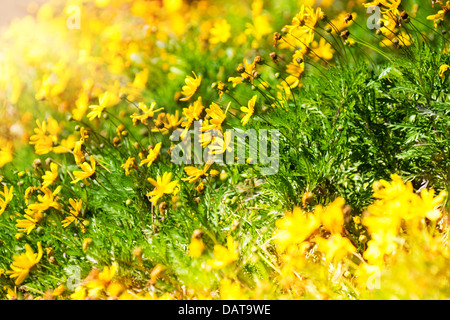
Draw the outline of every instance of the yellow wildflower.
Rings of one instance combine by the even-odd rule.
[[[211,44],[226,43],[229,38],[231,37],[231,32],[230,34],[231,27],[227,22],[225,19],[220,19],[214,23],[213,28],[210,29],[210,32],[211,36],[209,37],[209,41]]]
[[[134,114],[130,116],[133,120],[133,124],[136,125],[138,120],[145,125],[148,125],[147,120],[148,119],[153,117],[155,113],[164,109],[165,108],[161,108],[154,110],[155,106],[156,108],[156,103],[154,102],[153,101],[149,108],[148,106],[141,102],[138,106],[139,108],[143,113],[141,114],[134,113]]]
[[[172,176],[172,172],[165,172],[162,177],[158,176],[156,182],[153,178],[148,178],[148,181],[156,188],[148,193],[147,192],[147,197],[154,196],[148,201],[150,201],[155,205],[156,205],[159,199],[165,194],[170,194],[174,192],[176,187],[178,186],[178,180],[171,181]]]
[[[189,245],[189,249],[188,254],[190,257],[200,257],[202,254],[205,248],[205,246],[202,240],[198,238],[194,237],[193,236]]]
[[[76,288],[73,294],[70,295],[70,298],[73,300],[85,300],[87,296],[87,290],[84,286],[80,286]]]
[[[73,172],[74,175],[76,179],[70,182],[72,183],[76,183],[81,180],[88,178],[95,174],[96,167],[96,163],[93,157],[91,157],[90,162],[90,166],[89,163],[85,162],[80,165],[82,171],[77,170]]]
[[[39,187],[39,189],[42,193],[43,191],[43,195],[38,195],[37,198],[39,202],[34,203],[29,205],[28,208],[36,212],[40,210],[44,211],[52,207],[58,210],[62,208],[61,204],[58,203],[56,195],[58,194],[61,189],[61,186],[59,186],[53,191],[52,192],[49,188],[45,188]]]
[[[32,249],[29,244],[25,244],[25,248],[26,252],[19,255],[14,255],[13,258],[14,262],[10,265],[12,270],[7,271],[8,274],[10,274],[10,278],[16,278],[15,285],[20,285],[25,279],[30,272],[31,269],[39,262],[42,257],[43,251],[41,246],[41,242],[38,242],[37,245],[38,249],[38,253],[34,253]]]
[[[439,75],[443,80],[445,77],[445,76],[450,68],[450,66],[446,64],[445,64],[441,66],[440,66],[439,71]]]
[[[122,167],[125,171],[126,176],[128,176],[130,173],[130,169],[132,168],[136,168],[136,162],[134,157],[128,157],[128,158],[125,163],[121,165],[121,169]]]
[[[12,142],[7,140],[0,137],[0,168],[2,167],[7,163],[11,162],[13,159],[13,144]]]
[[[30,137],[30,144],[34,144],[36,154],[41,155],[51,152],[55,143],[57,142],[57,138],[56,133],[58,132],[55,127],[50,125],[50,117],[49,120],[49,125],[47,125],[46,121],[39,122],[39,120],[35,120],[38,127],[34,129],[35,134]]]
[[[30,209],[25,209],[26,214],[24,215],[24,219],[17,220],[16,226],[20,232],[24,232],[28,234],[35,228],[39,222],[43,217],[43,214],[41,210],[35,211],[34,211]]]
[[[86,116],[92,121],[96,118],[100,118],[101,115],[105,108],[118,104],[120,101],[120,99],[116,94],[109,91],[104,92],[99,98],[99,105],[90,105],[89,108],[93,110]]]
[[[210,122],[213,126],[211,127],[216,129],[221,130],[221,126],[224,121],[225,121],[226,117],[226,113],[222,111],[222,110],[219,105],[213,102],[210,106],[210,107],[205,110],[208,116],[211,118]],[[232,103],[230,102],[228,106]]]
[[[6,185],[3,186],[4,190],[2,191],[0,191],[0,215],[5,211],[8,205],[11,201],[13,197],[13,186],[11,186],[9,190]],[[3,196],[3,200],[2,198]]]
[[[81,141],[77,141],[74,148],[72,152],[73,153],[76,164],[79,165],[85,161],[84,154],[82,150],[83,142]]]
[[[316,206],[315,211],[315,215],[320,218],[321,222],[325,229],[333,234],[338,234],[342,233],[343,229],[344,221],[343,207],[346,201],[342,198],[337,198],[325,208],[320,205]]]
[[[75,200],[71,198],[70,197],[69,202],[72,208],[71,208],[69,212],[71,214],[65,218],[61,223],[64,228],[68,227],[70,224],[77,220],[79,215],[80,215],[82,207],[82,199],[76,200]]]
[[[248,107],[242,106],[240,109],[241,111],[246,113],[246,115],[241,119],[242,125],[246,125],[250,119],[250,118],[254,113],[256,100],[257,98],[257,94],[250,99],[248,103]]]
[[[50,165],[50,171],[45,171],[45,173],[42,177],[43,181],[42,186],[43,188],[47,188],[49,186],[57,179],[58,175],[58,167],[56,163],[52,162]]]
[[[182,91],[181,93],[185,96],[179,100],[182,101],[186,101],[188,100],[194,95],[201,83],[202,78],[201,76],[197,76],[193,70],[192,73],[193,73],[195,78],[188,76],[187,75],[185,81],[186,85],[182,87]]]
[[[230,234],[227,238],[227,245],[226,249],[224,246],[218,244],[214,246],[214,250],[213,252],[215,259],[213,260],[209,260],[206,262],[214,268],[214,269],[218,269],[223,268],[229,265],[238,259],[239,254],[238,253],[238,243],[233,241],[233,238]]]
[[[147,164],[147,167],[150,167],[153,162],[155,161],[158,156],[161,149],[161,147],[162,143],[160,142],[156,144],[155,147],[149,150],[149,153],[146,159],[142,160],[139,165],[140,166]]]
[[[301,207],[295,207],[291,213],[287,213],[284,217],[276,221],[277,230],[275,233],[275,242],[279,248],[280,252],[283,252],[288,246],[297,244],[302,242],[309,238],[320,226],[320,218],[311,213],[302,212]]]
[[[100,294],[104,292],[110,297],[117,297],[125,288],[120,283],[116,282],[112,282],[113,279],[118,269],[117,264],[113,264],[111,267],[105,266],[102,272],[96,277],[92,280],[85,283],[86,288],[88,288],[88,296],[92,298],[99,298]]]
[[[183,181],[188,181],[189,183],[193,183],[197,181],[200,177],[201,178],[208,176],[207,172],[210,167],[211,167],[212,163],[211,161],[208,161],[205,165],[204,169],[200,169],[192,166],[188,166],[184,168],[184,170],[189,177],[187,178],[182,178]]]
[[[334,234],[327,239],[319,237],[314,240],[318,245],[318,250],[324,253],[327,261],[335,261],[339,262],[347,255],[356,252],[356,249],[348,238],[343,237],[339,234]]]

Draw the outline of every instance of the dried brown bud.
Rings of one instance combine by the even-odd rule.
[[[35,171],[36,170],[42,165],[42,161],[38,158],[34,160],[32,165]]]
[[[279,62],[278,61],[278,57],[276,52],[271,52],[270,55],[271,60],[275,63]]]
[[[142,248],[138,247],[137,247],[133,249],[132,254],[134,256],[139,259],[142,257],[143,252]]]
[[[196,239],[198,239],[202,238],[202,237],[204,233],[202,230],[197,229],[195,230],[194,231],[192,237]]]
[[[352,14],[348,13],[347,13],[344,18],[345,23],[349,23],[348,22],[353,20],[353,18]]]
[[[165,212],[163,211],[167,210],[168,206],[167,202],[162,202],[159,206],[160,213],[161,212]]]
[[[306,192],[303,196],[302,198],[302,202],[303,206],[307,206],[305,205],[310,204],[312,203],[314,199],[314,195],[310,192]]]
[[[245,68],[243,64],[241,63],[240,63],[237,68],[238,69],[236,69],[238,73],[243,73],[245,72]]]
[[[116,148],[120,143],[120,138],[116,137],[114,137],[113,140],[113,144]]]
[[[261,64],[263,62],[263,58],[260,56],[256,56],[254,60],[254,64]]]
[[[405,21],[406,20],[410,17],[409,16],[407,12],[406,11],[402,11],[400,14],[400,18]]]
[[[341,32],[340,37],[344,39],[344,40],[348,40],[346,39],[350,36],[350,32],[349,30],[345,30]]]

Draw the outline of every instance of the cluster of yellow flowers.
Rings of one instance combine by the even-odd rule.
[[[418,256],[428,256],[431,262],[439,254],[449,260],[450,249],[445,241],[449,231],[448,222],[442,208],[447,195],[444,190],[435,198],[433,189],[422,188],[419,194],[414,192],[410,181],[404,183],[398,175],[392,174],[392,182],[381,180],[374,184],[374,194],[375,202],[366,209],[362,219],[356,215],[351,222],[345,222],[349,207],[346,207],[344,199],[338,198],[325,208],[319,205],[313,212],[305,212],[298,207],[277,222],[277,230],[275,234],[275,241],[280,259],[279,271],[280,284],[287,290],[299,293],[311,290],[314,284],[309,282],[314,269],[320,269],[318,263],[334,282],[342,281],[342,285],[355,291],[356,295],[364,296],[365,291],[374,289],[376,277],[380,277],[385,269],[395,268],[399,256],[414,248]],[[361,224],[367,227],[367,234],[361,233],[359,240],[353,239],[344,227],[352,223],[359,227]],[[356,241],[363,244],[362,255],[358,253],[354,243]],[[327,271],[329,262],[333,268]]]
[[[194,185],[196,194],[204,193],[207,181],[221,175],[209,160],[203,168],[185,166],[181,176],[162,168],[166,155],[164,148],[169,134],[180,128],[183,142],[196,120],[202,123],[201,145],[210,156],[228,152],[232,138],[224,129],[233,116],[244,126],[251,126],[258,108],[281,106],[293,96],[293,90],[301,87],[307,59],[328,66],[337,52],[321,31],[333,36],[337,35],[349,46],[355,43],[347,29],[355,20],[354,6],[362,4],[366,7],[377,6],[382,12],[378,33],[383,36],[382,46],[410,46],[413,40],[401,27],[410,17],[401,7],[401,0],[349,1],[347,8],[332,19],[322,11],[332,6],[333,0],[301,1],[300,9],[290,23],[274,34],[271,24],[272,16],[264,8],[264,0],[252,0],[250,18],[241,33],[233,36],[232,27],[226,19],[220,17],[220,5],[201,0],[191,6],[184,0],[73,0],[49,2],[39,8],[29,7],[34,15],[13,23],[0,38],[7,45],[0,53],[0,101],[5,105],[0,116],[0,168],[13,161],[15,151],[23,142],[32,145],[36,155],[68,154],[63,164],[49,157],[44,170],[39,158],[34,161],[36,183],[22,189],[23,183],[16,188],[2,183],[0,191],[0,214],[13,221],[16,240],[28,241],[45,221],[50,211],[61,213],[61,227],[76,226],[84,236],[82,248],[85,253],[93,240],[85,235],[90,222],[83,216],[89,203],[70,188],[102,184],[100,177],[107,179],[111,164],[94,152],[108,144],[122,156],[119,146],[126,146],[128,153],[120,159],[119,174],[142,176],[152,189],[144,192],[152,208],[166,209],[169,194],[175,207],[184,182]],[[327,298],[337,287],[343,296],[369,297],[382,277],[392,277],[408,269],[407,263],[416,256],[411,251],[422,258],[414,262],[444,260],[437,265],[438,273],[447,265],[450,254],[447,242],[449,224],[442,208],[447,195],[444,190],[436,196],[433,189],[414,192],[412,184],[393,174],[390,182],[381,180],[374,184],[374,201],[361,216],[350,217],[351,208],[341,197],[326,206],[318,205],[312,210],[304,203],[277,220],[273,237],[254,252],[242,254],[239,239],[234,239],[230,230],[226,237],[226,245],[214,243],[212,255],[201,267],[207,271],[221,270],[220,286],[217,292],[194,288],[158,296],[154,287],[166,268],[158,263],[150,272],[150,281],[141,291],[131,287],[128,277],[119,274],[118,265],[105,266],[102,272],[95,268],[72,293],[63,284],[41,298],[102,299],[172,299],[183,298],[262,299],[275,296],[294,298],[308,297]],[[254,61],[242,59],[236,70],[239,76],[223,78],[223,66],[217,78],[229,83],[234,87],[247,82],[262,95],[253,94],[241,103],[231,95],[228,85],[218,79],[212,86],[220,97],[215,103],[202,87],[211,85],[200,67],[187,75],[179,69],[179,58],[170,51],[171,41],[180,39],[194,27],[198,27],[200,34],[196,44],[216,57],[236,55],[235,49],[223,47],[232,42],[235,48],[247,42]],[[264,60],[258,53],[259,46],[270,41],[280,50],[289,49],[292,55],[284,64],[286,78],[281,78],[275,94],[261,76]],[[39,241],[36,254],[28,243],[24,252],[15,256],[7,273],[18,287],[36,270],[44,251]],[[175,111],[168,105],[150,100],[146,94],[151,83],[152,68],[161,68],[167,81],[184,80],[170,101],[180,109]],[[246,287],[235,274],[246,262],[261,259],[277,274],[271,282],[256,280],[253,288]],[[33,101],[41,111],[67,114],[78,123],[74,132],[68,132],[66,123],[51,116],[33,121],[33,114],[21,108],[20,99],[28,99],[26,91],[33,92]],[[186,253],[192,260],[204,258],[206,249],[201,230],[194,230]],[[59,14],[74,5],[83,8],[82,32],[76,33],[67,26],[67,17]],[[427,17],[438,26],[450,9],[450,2],[434,1],[443,8],[435,15]],[[130,139],[131,131],[124,125],[127,121],[132,129],[142,129],[149,138],[148,146],[143,146],[141,137]],[[14,198],[23,205],[21,213],[7,210]],[[272,51],[270,58],[277,68],[282,56]],[[438,75],[444,80],[450,67],[444,63]],[[113,125],[113,138],[101,125]],[[13,298],[18,294],[8,287],[8,297]],[[222,98],[225,93],[233,101],[226,103]],[[116,115],[112,110],[119,105],[123,109]],[[68,175],[70,183],[64,183],[62,177]],[[49,258],[52,248],[44,248]],[[32,34],[24,34],[23,30],[34,30]],[[435,286],[446,285],[444,280]],[[349,226],[358,232],[349,232]]]
[[[362,219],[357,215],[351,219],[348,215],[349,208],[341,197],[324,207],[318,204],[311,213],[297,207],[276,222],[276,230],[273,237],[276,250],[271,256],[271,261],[267,261],[278,274],[273,283],[258,280],[255,288],[249,288],[244,286],[230,274],[226,272],[220,283],[219,293],[187,288],[185,293],[176,292],[159,296],[152,290],[137,292],[130,290],[120,281],[112,281],[118,266],[106,267],[101,274],[95,268],[71,296],[72,299],[99,298],[132,299],[173,299],[182,298],[208,299],[216,297],[222,299],[264,299],[280,289],[283,297],[297,299],[303,297],[325,299],[333,293],[326,283],[330,281],[345,294],[356,297],[369,298],[380,288],[383,277],[393,277],[392,272],[417,272],[403,258],[414,248],[415,254],[423,260],[435,261],[440,258],[450,260],[450,249],[445,241],[450,229],[443,213],[442,205],[446,195],[444,191],[435,197],[433,190],[422,189],[419,194],[415,193],[410,182],[404,183],[400,177],[395,174],[391,176],[392,182],[381,180],[374,184],[374,197],[376,201],[368,208]],[[227,246],[215,245],[213,254],[215,259],[206,261],[211,268],[222,269],[235,265],[239,260],[239,244],[228,235]],[[350,224],[367,226],[367,234],[361,234],[360,239],[364,247],[362,254],[359,253],[354,242],[346,228]],[[198,230],[193,235],[189,249],[189,255],[194,258],[200,257],[205,247],[201,239],[203,233]],[[164,266],[158,265],[151,272],[154,283],[164,270]],[[262,249],[268,251],[268,244],[263,244]],[[421,297],[425,296],[430,292],[422,292]],[[438,266],[445,269],[446,263]],[[389,298],[396,297],[394,292]],[[445,285],[445,281],[437,285]]]

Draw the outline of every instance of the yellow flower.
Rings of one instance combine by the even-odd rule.
[[[367,243],[367,248],[363,255],[366,260],[371,264],[380,266],[384,264],[384,260],[386,255],[390,255],[394,253],[397,247],[396,234],[390,231],[379,230],[381,231],[371,234],[372,239]]]
[[[95,172],[96,168],[96,163],[93,157],[91,157],[90,164],[86,162],[82,163],[80,167],[81,167],[82,171],[77,170],[77,171],[72,172],[76,178],[75,180],[71,181],[71,183],[76,183],[81,180],[85,179],[92,176]]]
[[[339,262],[347,255],[356,252],[356,249],[348,238],[343,237],[339,234],[334,234],[327,239],[319,237],[314,240],[318,245],[318,250],[324,253],[327,261],[335,261]]]
[[[14,255],[13,258],[14,262],[10,265],[12,270],[7,271],[8,274],[10,274],[10,278],[17,278],[15,281],[15,285],[20,285],[25,279],[29,273],[32,268],[39,262],[42,257],[43,251],[41,246],[41,242],[37,242],[38,249],[38,253],[34,253],[32,249],[29,244],[25,244],[25,248],[26,252],[19,255]]]
[[[159,132],[163,134],[163,135],[167,134],[170,130],[176,129],[182,122],[182,120],[180,117],[179,112],[177,109],[174,115],[162,113],[158,114],[158,118],[154,121],[156,128],[152,128],[152,132]],[[164,126],[163,128],[159,128],[162,123]]]
[[[109,91],[106,91],[104,94],[99,97],[99,105],[90,105],[89,108],[93,110],[86,116],[92,121],[96,118],[100,118],[101,115],[105,108],[118,104],[120,101],[120,99],[116,94]]]
[[[34,192],[35,191],[39,189],[36,187],[31,186],[29,187],[25,190],[25,193],[24,195],[25,203],[28,205],[29,200],[32,195]]]
[[[211,259],[206,262],[214,268],[214,269],[218,269],[223,268],[229,265],[238,259],[239,254],[237,249],[238,247],[238,243],[233,241],[233,238],[230,234],[227,238],[227,248],[221,245],[215,245],[213,253],[215,258],[214,260]]]
[[[205,246],[202,240],[195,237],[192,237],[191,241],[189,245],[189,249],[188,254],[190,257],[200,257],[202,254],[205,248]]]
[[[390,200],[399,196],[405,195],[413,192],[413,187],[411,182],[409,180],[405,185],[402,180],[396,173],[391,175],[392,182],[390,183],[382,179],[378,181],[373,184],[374,193],[372,197],[384,200]]]
[[[229,38],[231,37],[231,32],[230,34],[231,27],[227,22],[225,19],[219,19],[219,20],[215,22],[213,27],[210,31],[211,36],[209,37],[209,41],[211,44],[226,43]]]
[[[202,193],[205,187],[205,186],[204,182],[200,182],[196,188],[195,189],[198,193]]]
[[[69,213],[71,214],[68,216],[61,222],[63,227],[65,228],[75,221],[76,221],[81,212],[82,206],[82,199],[76,200],[75,200],[71,198],[69,200],[70,206],[71,204],[72,209],[70,209]]]
[[[57,203],[57,198],[55,197],[59,192],[61,190],[61,186],[59,186],[53,191],[52,191],[48,188],[41,188],[40,186],[39,190],[45,194],[43,195],[38,195],[37,198],[39,202],[35,203],[29,205],[28,208],[36,212],[40,210],[44,211],[52,207],[58,210],[62,208],[61,204]]]
[[[150,201],[155,205],[156,205],[159,199],[165,194],[170,194],[174,192],[176,187],[178,186],[178,180],[171,181],[172,176],[172,172],[165,172],[162,177],[158,176],[156,182],[153,178],[148,178],[148,181],[156,188],[148,193],[147,192],[147,197],[154,196],[148,201]]]
[[[421,199],[420,204],[412,209],[420,212],[421,216],[425,215],[425,217],[432,221],[434,221],[441,217],[442,213],[437,207],[442,203],[447,195],[447,191],[441,191],[438,196],[434,197],[435,191],[432,189],[428,190],[424,188],[420,191]]]
[[[333,234],[338,234],[342,233],[343,229],[344,221],[343,207],[346,201],[342,198],[337,198],[324,209],[321,205],[316,206],[315,210],[315,214],[320,218],[321,222],[325,229]]]
[[[136,168],[136,162],[134,157],[128,157],[128,158],[125,163],[121,165],[121,169],[122,167],[125,171],[126,176],[128,176],[130,173],[130,169],[132,168]]]
[[[182,101],[186,101],[190,99],[195,93],[200,85],[202,77],[201,76],[197,76],[193,70],[192,73],[193,73],[195,78],[188,76],[187,75],[185,81],[186,85],[182,87],[182,91],[181,93],[185,96],[179,100]]]
[[[89,246],[92,242],[92,239],[90,238],[85,238],[83,241],[82,248],[84,252],[87,252],[87,250]]]
[[[214,137],[214,139],[212,143],[208,147],[210,151],[210,154],[217,155],[222,154],[228,151],[228,152],[233,150],[232,149],[230,145],[232,142],[233,135],[229,133],[225,132],[222,137],[218,136]]]
[[[84,286],[80,286],[76,288],[73,294],[70,295],[70,298],[73,300],[85,300],[87,296],[87,290]]]
[[[450,1],[447,1],[446,4],[442,4],[444,3],[440,1],[437,1],[441,6],[442,9],[437,12],[437,14],[428,16],[427,19],[428,20],[433,20],[435,28],[437,29],[438,25],[438,21],[443,21],[445,17],[450,10]]]
[[[228,82],[232,82],[233,86],[233,88],[237,86],[237,85],[242,83],[244,78],[242,77],[229,77],[228,80]]]
[[[334,51],[331,46],[331,44],[327,42],[324,38],[320,38],[319,42],[314,41],[312,44],[311,49],[311,55],[314,60],[317,61],[321,58],[325,60],[331,60],[333,57]]]
[[[17,300],[17,287],[14,287],[14,290],[13,290],[9,288],[7,288],[7,293],[6,297],[7,295],[8,300]]]
[[[58,175],[58,167],[56,163],[52,162],[50,165],[50,171],[45,171],[45,173],[42,177],[43,181],[44,181],[42,185],[43,188],[47,188],[49,186],[57,179]]]
[[[159,154],[161,147],[162,143],[160,142],[158,143],[157,143],[153,149],[149,150],[149,153],[146,159],[142,160],[139,165],[140,166],[147,164],[147,165],[149,168],[154,161],[155,161]]]
[[[13,159],[13,143],[4,139],[0,137],[0,168],[4,166],[7,163],[11,162]]]
[[[241,287],[240,283],[237,281],[231,281],[233,280],[227,278],[223,278],[220,282],[220,299],[223,300],[247,300],[250,298],[249,297],[244,291]]]
[[[183,108],[183,114],[185,118],[185,119],[181,124],[181,126],[186,128],[187,129],[190,127],[194,120],[199,120],[201,115],[204,108],[201,97],[199,97],[196,101],[187,108]]]
[[[3,186],[4,190],[5,191],[0,191],[0,215],[5,211],[8,205],[11,201],[13,197],[13,185],[8,191],[8,187],[5,185]],[[2,196],[3,198],[3,199],[1,198]]]
[[[220,107],[220,106],[213,102],[210,106],[210,107],[205,110],[208,116],[211,118],[210,123],[212,124],[211,128],[215,128],[219,130],[221,130],[221,126],[224,121],[226,118],[226,113],[224,113]],[[228,106],[230,106],[230,102]]]
[[[213,162],[207,162],[205,165],[204,169],[200,169],[192,166],[188,166],[184,168],[184,170],[189,177],[187,178],[182,178],[183,181],[188,181],[189,183],[193,183],[197,181],[200,178],[208,176],[207,172],[210,167],[211,167],[212,163]]]
[[[64,284],[60,284],[58,287],[53,290],[52,295],[52,296],[56,297],[62,295],[66,290],[66,286]]]
[[[65,153],[69,153],[71,149],[75,147],[76,141],[77,143],[75,136],[71,134],[72,135],[69,135],[67,139],[63,139],[60,141],[60,145],[56,146],[53,148],[53,152],[59,154]]]
[[[320,218],[311,213],[302,212],[301,208],[295,207],[291,213],[287,213],[284,217],[276,221],[277,230],[275,233],[275,241],[281,253],[282,252],[291,245],[299,244],[309,238],[320,226]]]
[[[34,129],[35,134],[30,137],[30,144],[35,145],[35,150],[36,154],[41,155],[46,154],[52,151],[54,145],[57,141],[57,134],[59,131],[59,127],[56,121],[56,127],[55,125],[55,120],[48,118],[49,123],[47,125],[46,121],[39,122],[39,120],[35,120],[38,127]]]
[[[246,115],[241,119],[242,125],[246,125],[250,119],[250,118],[254,113],[256,100],[257,98],[257,94],[250,99],[248,103],[248,107],[242,106],[240,109],[241,111],[246,113]]]
[[[76,164],[79,165],[85,161],[84,154],[82,150],[83,142],[84,141],[77,141],[74,148],[72,152],[73,153]]]
[[[445,76],[450,68],[450,66],[446,64],[442,65],[439,69],[439,75],[443,80],[445,77]]]
[[[165,108],[161,108],[154,110],[155,106],[156,108],[156,103],[152,102],[149,109],[144,103],[139,103],[138,107],[143,113],[144,114],[140,114],[134,113],[134,114],[130,116],[133,120],[133,124],[136,125],[138,120],[145,125],[148,125],[147,120],[148,119],[153,117],[155,113],[164,109]]]
[[[210,172],[210,176],[213,177],[217,177],[219,175],[219,171],[214,169],[213,168]]]
[[[105,292],[109,297],[117,297],[125,288],[120,283],[116,282],[112,282],[113,279],[118,269],[117,264],[113,264],[111,267],[105,266],[102,272],[98,274],[98,277],[96,277],[92,280],[84,284],[89,289],[88,294],[89,297],[94,299],[99,297],[101,293]]]
[[[24,215],[24,219],[17,220],[16,226],[18,229],[18,231],[24,232],[28,234],[32,231],[43,217],[43,214],[41,210],[35,211],[34,211],[30,209],[25,209],[26,214]]]

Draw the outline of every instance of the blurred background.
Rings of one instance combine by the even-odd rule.
[[[14,18],[21,17],[25,16],[27,14],[29,6],[34,7],[41,3],[45,2],[45,0],[12,0],[14,1],[8,0],[0,0],[0,31],[4,29]]]

